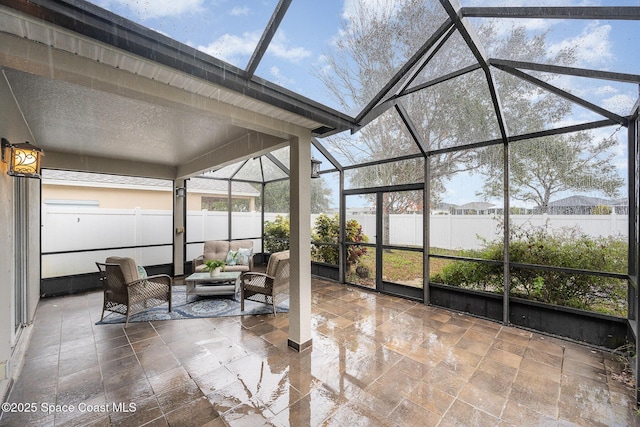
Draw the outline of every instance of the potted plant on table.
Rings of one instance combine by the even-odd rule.
[[[220,260],[206,260],[205,264],[211,276],[215,276],[219,274],[220,274],[221,271],[224,271],[224,267],[225,265],[224,261]]]

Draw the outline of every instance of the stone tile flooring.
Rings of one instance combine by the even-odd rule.
[[[611,377],[619,368],[614,356],[601,351],[414,302],[314,279],[313,284],[313,347],[299,354],[287,348],[288,315],[184,320],[131,324],[125,332],[121,325],[94,325],[101,315],[102,293],[41,300],[23,370],[11,392],[8,402],[37,404],[37,412],[19,414],[5,413],[0,420],[2,426],[165,426],[418,426],[532,426],[624,426],[640,424],[634,410],[633,391]],[[42,404],[60,405],[49,413],[42,411]],[[63,405],[72,405],[75,412],[65,412]]]

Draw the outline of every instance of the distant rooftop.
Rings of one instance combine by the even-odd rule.
[[[42,181],[45,185],[49,184],[78,186],[89,187],[102,187],[136,189],[142,189],[160,191],[171,191],[173,185],[172,180],[127,176],[93,173],[47,169],[42,169]],[[204,192],[219,194],[226,194],[228,190],[228,180],[199,178],[195,177],[189,180],[187,184],[188,190],[200,190]],[[261,193],[251,185],[244,182],[233,182],[233,193],[247,195],[257,197]]]

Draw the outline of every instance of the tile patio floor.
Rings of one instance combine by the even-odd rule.
[[[8,401],[75,405],[75,413],[4,414],[0,420],[1,426],[52,426],[65,425],[118,426],[322,426],[452,426],[456,425],[489,426],[565,426],[640,425],[634,413],[633,391],[611,377],[619,369],[614,356],[601,351],[414,302],[314,279],[313,284],[313,348],[298,354],[286,347],[288,315],[184,320],[131,324],[125,332],[121,325],[95,325],[101,314],[102,295],[99,291],[83,295],[45,299],[40,302],[23,370],[9,397]],[[112,412],[112,402],[136,405],[136,412]],[[108,406],[107,412],[78,412],[79,404]]]

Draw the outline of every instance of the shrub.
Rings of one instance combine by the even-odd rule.
[[[290,249],[289,248],[290,228],[290,221],[288,217],[284,217],[280,215],[277,215],[275,221],[265,221],[264,228],[264,248],[267,253],[274,253]]]
[[[329,216],[325,214],[321,214],[316,218],[312,235],[312,240],[319,242],[337,244],[339,240],[339,219],[338,215]],[[337,265],[339,261],[339,251],[338,247],[331,245],[312,245],[312,259],[316,261]],[[347,220],[345,227],[345,238],[347,242],[368,242],[368,237],[363,234],[361,225],[355,220]],[[347,245],[347,268],[357,264],[362,256],[366,254],[368,248],[358,245]]]
[[[469,289],[479,290],[493,292],[502,292],[503,286],[503,267],[500,265],[496,265],[481,263],[474,261],[465,261],[459,260],[444,265],[441,272],[431,276],[430,281],[447,285],[463,287]],[[491,245],[480,251],[462,251],[459,256],[471,258],[501,261],[503,258],[502,247],[497,245]]]
[[[290,219],[277,214],[275,221],[266,221],[264,227],[264,244],[266,252],[273,253],[289,249],[290,227]],[[330,216],[322,214],[315,219],[312,240],[322,242],[337,244],[339,235],[339,215]],[[316,261],[337,265],[339,260],[339,251],[337,246],[319,245],[312,245],[311,251],[312,259]],[[362,242],[368,242],[368,237],[363,234],[361,225],[355,220],[348,220],[345,227],[346,241],[355,243]],[[347,268],[357,265],[361,257],[366,254],[367,248],[360,245],[347,245]]]
[[[368,237],[363,234],[362,227],[356,220],[348,220],[345,225],[345,239],[347,242],[360,243],[358,242],[366,243],[369,241]],[[367,253],[367,249],[365,246],[357,245],[347,245],[347,253],[346,266],[348,271],[353,265],[357,265],[361,258],[363,256]]]
[[[592,215],[610,215],[612,212],[612,208],[608,206],[602,205],[596,205],[592,210]]]
[[[321,214],[316,219],[314,223],[314,230],[312,234],[312,241],[323,242],[334,244],[338,244],[339,234],[339,220],[337,215],[331,217],[325,214]],[[326,245],[312,245],[312,250],[311,255],[313,260],[327,263],[337,265],[339,258],[339,252],[338,247]]]
[[[546,226],[523,229],[513,228],[510,243],[510,262],[517,263],[569,268],[592,271],[626,273],[627,267],[627,247],[625,239],[610,237],[591,237],[575,228],[567,228],[557,231],[552,231]],[[512,268],[510,272],[510,291],[513,295],[558,305],[606,312],[619,315],[625,315],[627,285],[625,281],[611,278],[580,273],[553,271],[544,269],[522,268]],[[430,280],[437,283],[495,292],[503,292],[503,281],[502,266],[483,264],[471,261],[456,261],[445,266],[441,272],[432,276]],[[483,249],[476,251],[467,251],[461,256],[503,261],[503,241],[499,241],[485,242]]]

